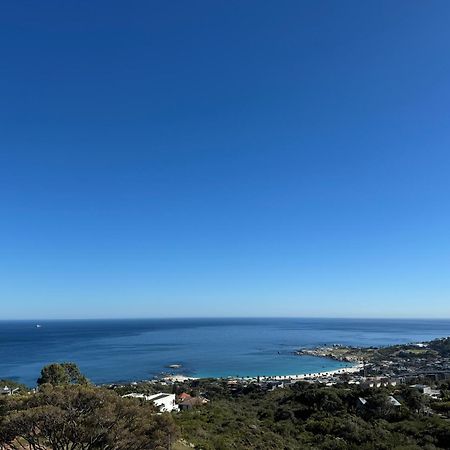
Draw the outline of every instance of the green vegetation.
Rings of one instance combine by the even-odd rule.
[[[166,449],[169,441],[177,436],[176,428],[170,414],[158,414],[150,402],[146,404],[132,399],[123,399],[112,391],[87,385],[75,385],[53,386],[46,383],[35,395],[13,396],[0,400],[0,449],[11,450],[27,449],[34,450],[80,450],[109,449],[123,450]]]
[[[445,358],[450,357],[450,337],[437,339],[426,343],[421,346],[417,344],[405,344],[393,345],[385,347],[362,347],[342,346],[338,345],[319,347],[315,349],[303,349],[298,351],[299,354],[303,354],[329,357],[337,360],[348,361],[379,361],[388,358],[401,357],[399,358],[423,357],[432,359],[440,356]]]
[[[4,388],[2,387],[7,387],[14,390],[17,389],[16,393],[25,393],[29,391],[30,390],[28,387],[21,383],[16,382],[16,381],[4,379],[0,379],[0,389]]]
[[[43,368],[38,382],[39,390],[35,393],[29,393],[23,390],[17,395],[3,395],[0,399],[0,450],[101,450],[158,450],[167,449],[171,442],[177,438],[177,428],[170,414],[160,414],[153,404],[134,399],[124,399],[116,392],[89,384],[76,365],[71,363],[51,364]],[[6,381],[9,387],[13,385],[11,381]]]
[[[429,400],[415,389],[406,386],[394,391],[382,389],[361,389],[347,385],[332,387],[300,383],[285,388],[267,392],[252,386],[230,391],[223,384],[221,393],[216,382],[211,401],[207,406],[176,415],[175,420],[180,427],[184,438],[204,450],[237,449],[364,449],[409,449],[450,449],[450,424],[447,419],[429,412]],[[402,406],[394,406],[388,397],[393,394]],[[366,400],[366,405],[361,404],[360,397]]]
[[[121,395],[133,393],[139,393],[147,395],[150,395],[163,392],[166,393],[174,393],[174,387],[165,383],[144,381],[127,385],[113,386],[114,391]]]
[[[87,384],[88,382],[87,378],[82,374],[76,364],[72,363],[56,363],[45,366],[42,370],[41,375],[37,381],[37,385],[42,385],[47,383],[51,384],[55,386],[61,385],[76,384]]]
[[[435,412],[450,419],[450,380],[445,382],[441,383],[440,387],[441,393],[441,398],[438,402],[433,402],[430,406]]]
[[[180,450],[191,448],[206,450],[293,450],[297,449],[312,450],[433,450],[450,448],[450,381],[441,382],[438,386],[443,398],[436,400],[420,393],[419,389],[406,385],[384,388],[365,388],[344,383],[332,386],[302,382],[271,390],[269,385],[233,383],[222,380],[197,380],[174,384],[142,383],[108,389],[87,383],[85,378],[74,364],[51,365],[42,370],[38,392],[30,393],[24,389],[15,395],[3,395],[0,399],[0,450],[161,450],[165,449]],[[163,389],[176,393],[186,392],[194,396],[205,396],[210,400],[208,404],[189,410],[172,414],[159,412],[150,402],[120,396],[127,392],[152,392]]]
[[[445,357],[450,357],[450,337],[446,337],[448,338],[438,339],[431,342],[430,341],[429,347],[437,352],[442,356]]]

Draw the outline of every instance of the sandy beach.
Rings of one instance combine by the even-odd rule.
[[[199,378],[180,375],[168,375],[170,376],[165,376],[161,379],[164,381],[169,382],[183,382],[191,380],[195,380]]]
[[[278,380],[282,381],[295,380],[318,379],[325,378],[336,375],[340,375],[354,373],[360,371],[363,366],[362,362],[355,365],[338,369],[312,373],[298,374],[287,375],[259,376],[259,381]],[[181,375],[170,375],[162,378],[165,382],[182,382],[199,379],[198,377],[192,377]],[[217,377],[217,379],[243,379],[248,380],[257,379],[257,377]]]
[[[329,377],[335,375],[340,375],[354,373],[360,371],[364,365],[362,363],[358,363],[350,367],[346,367],[338,369],[333,370],[302,374],[287,375],[271,376],[261,376],[259,380],[296,380],[313,379],[317,379]]]

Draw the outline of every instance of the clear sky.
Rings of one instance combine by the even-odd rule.
[[[212,316],[273,316],[450,317],[450,3],[446,1],[227,1],[33,1],[3,0],[0,5],[0,318],[29,318]]]

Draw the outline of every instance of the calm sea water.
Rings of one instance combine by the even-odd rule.
[[[87,376],[96,383],[103,383],[149,379],[162,373],[173,370],[166,368],[171,364],[183,364],[178,373],[200,377],[237,375],[244,376],[293,374],[308,373],[342,367],[340,363],[324,359],[304,356],[300,357],[292,354],[294,349],[334,343],[369,346],[428,340],[439,337],[450,335],[450,320],[375,320],[331,319],[147,319],[143,320],[93,320],[47,321],[40,322],[42,328],[36,328],[36,323],[28,321],[0,321],[0,378],[11,378],[33,386],[42,366],[52,362],[71,361],[76,362]]]

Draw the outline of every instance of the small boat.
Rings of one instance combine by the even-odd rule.
[[[41,328],[42,326],[43,325],[37,324],[36,323],[36,328]]]
[[[174,369],[178,369],[182,367],[181,364],[172,364],[167,367]]]

